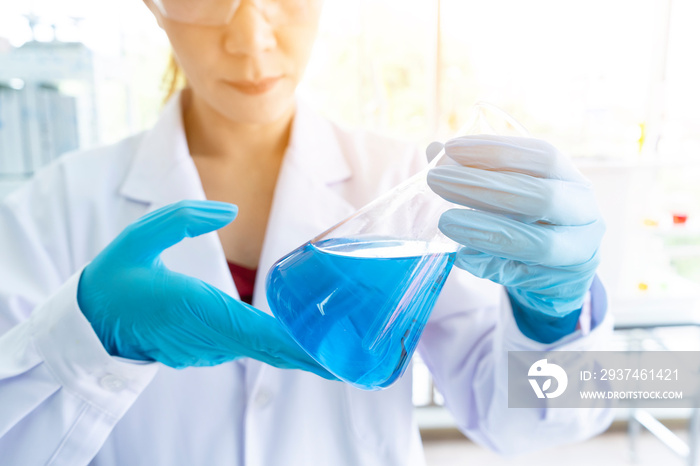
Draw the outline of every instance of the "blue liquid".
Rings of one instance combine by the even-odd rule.
[[[362,389],[373,390],[389,386],[404,372],[436,300],[453,265],[456,253],[430,252],[425,243],[380,239],[357,241],[341,239],[331,239],[312,244],[307,243],[278,261],[267,275],[267,299],[273,313],[296,341],[317,361],[340,379]]]

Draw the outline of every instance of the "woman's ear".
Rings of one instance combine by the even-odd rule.
[[[155,18],[160,28],[163,29],[162,18],[161,13],[157,7],[153,2],[152,0],[143,0],[143,1],[146,6],[151,12]]]

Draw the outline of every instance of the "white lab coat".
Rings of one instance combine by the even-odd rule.
[[[128,224],[151,210],[181,199],[204,199],[204,192],[188,151],[177,98],[169,102],[154,129],[107,147],[64,156],[0,203],[0,463],[4,465],[144,465],[351,466],[424,465],[418,429],[413,418],[410,371],[389,390],[366,392],[297,370],[279,370],[247,358],[215,367],[175,370],[157,363],[142,363],[108,356],[76,304],[79,271]],[[591,349],[608,336],[612,326],[603,302],[592,302],[594,328],[587,336],[578,331],[553,345],[534,343],[517,330],[503,288],[454,269],[418,346],[461,429],[474,440],[505,454],[591,437],[606,427],[612,413],[604,410],[542,410],[506,409],[506,350]],[[253,305],[268,312],[264,287],[266,272],[275,260],[338,221],[421,167],[423,155],[394,141],[368,134],[345,131],[299,104],[290,142],[280,173],[259,266]],[[204,280],[237,297],[218,236],[213,233],[181,242],[164,253],[164,263],[172,269]]]

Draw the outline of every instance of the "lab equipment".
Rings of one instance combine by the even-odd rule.
[[[418,339],[454,261],[455,253],[437,249],[433,252],[426,250],[426,243],[380,238],[367,238],[353,240],[331,239],[308,243],[284,258],[270,272],[268,283],[270,302],[275,304],[275,314],[306,351],[340,378],[364,389],[382,388],[390,385],[403,373],[417,343]]]
[[[437,225],[439,214],[450,206],[431,192],[426,183],[425,170],[363,208],[347,219],[280,259],[270,270],[267,277],[267,297],[271,310],[290,335],[317,361],[340,379],[362,389],[373,390],[387,387],[405,371],[435,302],[453,264],[457,245],[439,232]]]
[[[340,379],[364,390],[382,389],[390,385],[405,371],[429,316],[454,262],[459,245],[442,234],[437,227],[440,215],[453,206],[430,191],[426,179],[429,168],[445,162],[439,152],[427,168],[338,224],[282,258],[267,273],[267,297],[271,310],[296,341],[317,361]],[[493,131],[494,111],[486,104],[476,104],[472,110],[470,119],[460,132]]]
[[[310,371],[330,379],[334,378],[309,357],[270,316],[229,296],[225,293],[201,280],[168,270],[159,258],[162,251],[188,237],[193,237],[219,229],[232,221],[237,213],[237,207],[231,204],[211,201],[182,201],[153,211],[130,225],[86,266],[81,275],[77,295],[79,306],[109,354],[131,359],[157,361],[172,367],[209,366],[243,357],[250,357],[280,368],[297,368]]]
[[[0,53],[0,155],[0,187],[6,178],[24,179],[65,153],[76,149],[81,146],[95,145],[98,141],[98,127],[95,104],[95,84],[107,77],[98,72],[93,54],[88,47],[79,43],[68,43],[54,40],[50,42],[29,41],[17,48],[11,48],[5,53]]]
[[[445,154],[459,165],[434,167],[429,173],[428,182],[432,189],[444,198],[469,209],[452,209],[445,212],[440,219],[440,231],[464,246],[457,253],[455,265],[476,275],[506,286],[510,297],[516,321],[524,335],[541,342],[550,343],[574,331],[585,296],[591,286],[599,261],[599,248],[605,228],[591,184],[576,168],[570,160],[545,141],[521,137],[477,135],[457,138],[446,143]]]

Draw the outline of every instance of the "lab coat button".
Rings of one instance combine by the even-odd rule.
[[[124,380],[121,378],[112,374],[104,375],[100,380],[100,385],[107,390],[114,392],[119,392],[124,389],[126,385]]]
[[[263,408],[270,403],[272,399],[272,395],[269,391],[265,390],[260,390],[256,396],[255,395],[254,403],[257,408]]]

